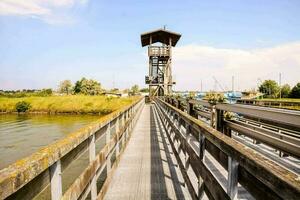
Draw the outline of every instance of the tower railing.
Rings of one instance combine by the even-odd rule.
[[[149,46],[148,49],[148,56],[151,57],[161,57],[165,56],[166,57],[170,56],[170,48],[167,46]]]

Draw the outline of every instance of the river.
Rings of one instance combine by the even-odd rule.
[[[20,159],[30,155],[41,148],[58,140],[66,136],[70,133],[100,118],[100,116],[88,115],[26,115],[4,114],[0,114],[0,169],[4,168]],[[88,157],[86,152],[83,156],[73,163],[71,165],[63,174],[63,190],[65,191],[68,187],[83,170],[88,164]],[[49,187],[36,199],[49,199]],[[98,152],[104,145],[105,141],[103,139],[98,142],[97,148]]]

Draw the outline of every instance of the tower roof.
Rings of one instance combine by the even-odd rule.
[[[141,34],[141,41],[142,47],[149,45],[150,45],[150,35],[152,38],[152,43],[160,42],[164,44],[169,45],[169,38],[172,38],[172,46],[175,46],[177,43],[181,36],[181,34],[180,34],[162,29],[157,29],[159,30],[153,30],[155,31],[148,32]]]

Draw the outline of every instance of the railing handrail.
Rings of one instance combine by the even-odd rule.
[[[156,98],[157,103],[164,106],[166,110],[168,109],[177,114],[179,119],[184,121],[186,125],[188,125],[197,132],[194,136],[197,140],[202,133],[207,141],[213,145],[215,150],[219,148],[219,152],[215,156],[216,160],[226,169],[226,161],[223,160],[226,155],[237,162],[240,168],[245,172],[250,174],[254,179],[248,181],[252,182],[259,181],[264,184],[267,189],[271,191],[279,197],[286,199],[297,199],[300,194],[300,180],[298,176],[277,164],[265,158],[253,150],[248,148],[231,138],[214,129],[200,120],[196,119],[185,112],[160,99]],[[252,187],[256,188],[255,183],[249,183],[249,185],[241,184],[247,188]],[[248,175],[238,173],[243,177]],[[255,186],[248,186],[251,184]],[[190,156],[193,158],[197,158]]]
[[[133,108],[137,104],[143,100],[142,96],[129,105],[113,112],[103,117],[99,120],[88,125],[45,147],[41,149],[29,156],[17,161],[16,162],[1,170],[0,171],[0,199],[4,199],[12,194],[17,191],[36,177],[44,171],[49,168],[58,161],[85,141],[96,132],[105,126],[119,117],[123,113]]]
[[[275,121],[282,124],[289,125],[291,126],[300,128],[300,111],[294,110],[286,110],[278,108],[262,107],[260,106],[250,105],[234,104],[222,103],[216,103],[215,105],[216,109],[232,112],[238,113],[243,115],[257,118],[265,120],[270,120]],[[203,100],[195,100],[193,99],[189,100],[183,99],[179,99],[179,101],[186,101],[186,103],[190,103],[196,105],[202,105],[209,108],[213,106],[213,104],[211,104],[207,101]],[[177,98],[176,101],[178,101]]]
[[[272,100],[256,99],[240,99],[236,101],[238,102],[236,103],[244,104],[249,105],[247,104],[256,105],[260,105],[264,106],[264,103],[265,104],[271,104],[276,105],[274,104],[283,105],[287,105],[300,106],[300,102],[285,100],[280,101],[276,100]],[[267,106],[269,105],[265,105],[266,106]],[[249,102],[251,103],[248,103]]]
[[[233,130],[234,131],[251,138],[256,144],[261,142],[279,151],[279,156],[289,155],[300,158],[300,148],[299,144],[300,130],[298,127],[300,126],[300,111],[286,111],[281,109],[244,105],[220,103],[216,103],[212,104],[207,101],[190,99],[166,97],[166,101],[170,103],[181,110],[185,111],[196,118],[201,117],[209,120],[212,127],[230,136]],[[226,119],[224,116],[224,111],[237,113],[238,115],[233,116]],[[256,127],[251,125],[251,120],[256,120],[259,125]],[[246,120],[245,124],[242,126],[240,120]],[[199,104],[205,107],[198,107]],[[273,125],[275,121],[276,126]]]

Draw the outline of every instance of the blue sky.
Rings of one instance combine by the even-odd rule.
[[[144,87],[144,77],[147,71],[146,48],[142,48],[140,44],[140,33],[167,26],[167,29],[181,33],[182,37],[177,47],[174,51],[174,71],[177,82],[176,89],[200,89],[200,81],[203,80],[205,90],[214,89],[213,75],[225,85],[230,86],[231,76],[235,76],[236,84],[238,89],[249,89],[256,86],[258,80],[267,78],[278,79],[278,73],[283,73],[283,83],[295,84],[300,81],[300,61],[297,57],[300,53],[300,0],[248,0],[204,1],[196,0],[177,1],[173,0],[155,1],[130,0],[126,1],[98,0],[0,0],[0,89],[42,88],[47,87],[56,88],[61,80],[68,79],[75,81],[82,77],[93,78],[101,82],[104,87],[109,88],[113,87],[126,88],[136,83]]]

